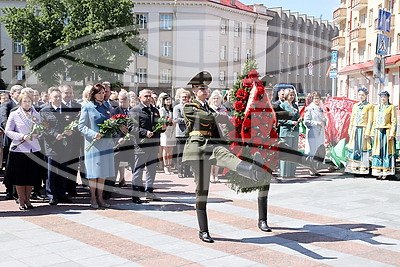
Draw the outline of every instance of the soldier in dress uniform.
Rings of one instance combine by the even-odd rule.
[[[264,177],[271,175],[258,166],[262,166],[264,160],[259,152],[253,154],[253,164],[241,160],[224,147],[225,142],[221,139],[221,135],[218,126],[219,123],[230,123],[227,115],[217,113],[209,107],[206,101],[208,94],[208,89],[207,85],[200,85],[192,88],[195,100],[184,105],[183,112],[188,129],[189,137],[185,145],[183,156],[183,162],[188,162],[192,167],[194,174],[196,186],[196,211],[199,227],[199,237],[202,241],[211,243],[214,242],[208,231],[208,225],[206,209],[210,177],[210,169],[211,165],[217,165],[235,171],[242,176],[254,181],[260,181],[264,178],[266,182],[270,181]],[[311,156],[305,155],[298,151],[295,151],[284,142],[276,140],[279,148],[279,158],[286,161],[296,162],[314,170],[322,165]],[[267,223],[267,197],[269,189],[269,184],[265,184],[258,194],[258,207],[259,215],[258,228],[263,231],[270,232],[271,230]],[[292,116],[291,112],[284,111],[275,112],[279,119],[286,119]],[[321,146],[318,150],[325,150]],[[324,154],[320,152],[318,155]]]
[[[262,158],[260,153],[255,153],[253,157],[254,164],[243,161],[238,158],[222,145],[220,137],[221,137],[217,124],[220,123],[229,123],[228,117],[224,114],[217,113],[209,107],[206,100],[208,96],[208,88],[205,84],[192,88],[195,98],[193,102],[185,104],[183,108],[183,113],[188,127],[189,137],[184,147],[183,162],[187,162],[191,164],[195,179],[196,187],[196,210],[199,227],[199,237],[202,241],[211,243],[214,242],[209,234],[206,208],[209,186],[211,165],[217,165],[237,172],[241,175],[252,180],[257,181],[261,180],[265,172],[256,164],[262,162]]]

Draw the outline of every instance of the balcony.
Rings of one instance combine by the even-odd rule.
[[[333,19],[334,23],[339,23],[343,20],[346,19],[347,15],[347,9],[345,8],[340,8],[336,9],[333,13]]]
[[[363,9],[367,7],[368,5],[368,0],[351,0],[352,10],[353,11],[358,11]]]
[[[353,42],[358,42],[365,41],[366,39],[366,28],[357,28],[350,31],[350,41]]]
[[[339,36],[332,39],[332,50],[340,50],[345,48],[345,37],[341,37]]]

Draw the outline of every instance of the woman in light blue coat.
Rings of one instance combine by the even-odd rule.
[[[293,150],[298,151],[299,129],[299,123],[301,120],[298,106],[295,102],[295,98],[296,98],[294,90],[289,88],[285,90],[285,97],[286,101],[280,105],[281,108],[294,114],[291,120],[279,120],[280,128],[279,137],[283,139]],[[284,161],[280,161],[280,177],[294,177],[296,172],[296,165],[298,164]]]
[[[321,94],[316,91],[311,94],[311,98],[312,102],[306,109],[305,113],[304,122],[307,128],[307,142],[306,146],[305,153],[311,155],[309,156],[314,156],[319,146],[324,144],[325,140],[324,130],[325,132],[326,119],[323,110],[321,106]]]
[[[105,203],[103,199],[103,191],[105,179],[113,177],[115,175],[114,168],[114,156],[113,149],[114,143],[112,137],[103,137],[99,132],[99,125],[111,117],[111,107],[104,99],[105,91],[103,85],[97,84],[91,88],[89,95],[89,102],[83,105],[79,121],[78,128],[83,134],[85,138],[85,147],[88,147],[91,142],[95,139],[97,140],[91,148],[87,152],[85,148],[85,154],[86,178],[89,179],[89,184],[91,196],[91,207],[97,209],[99,206],[104,207],[109,207],[110,205]],[[96,197],[96,189],[97,191],[97,200]]]

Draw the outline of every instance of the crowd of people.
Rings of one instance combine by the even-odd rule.
[[[162,201],[154,191],[154,185],[157,169],[168,175],[174,174],[174,169],[180,178],[195,177],[193,167],[183,161],[183,151],[190,134],[187,129],[188,118],[184,111],[184,106],[193,100],[192,92],[182,88],[177,90],[174,97],[164,93],[157,95],[154,91],[145,89],[136,94],[128,91],[112,92],[110,82],[100,84],[90,85],[83,90],[81,99],[75,99],[73,88],[67,84],[49,88],[46,92],[40,93],[36,90],[16,85],[11,88],[9,95],[4,93],[0,95],[0,115],[2,144],[0,154],[5,172],[4,183],[6,187],[6,199],[16,199],[20,210],[33,209],[30,199],[47,198],[51,206],[60,203],[71,203],[77,195],[77,180],[79,175],[85,187],[90,191],[90,208],[110,207],[106,202],[111,196],[114,187],[126,187],[126,168],[132,168],[132,202],[141,204],[144,198],[151,201]],[[386,179],[388,175],[394,174],[394,141],[396,126],[396,116],[394,106],[389,103],[389,95],[386,91],[380,94],[381,103],[374,107],[366,101],[368,92],[365,88],[359,88],[358,95],[360,102],[354,106],[351,119],[349,150],[346,172],[364,174],[369,173],[370,157],[372,153],[372,174],[377,175],[379,179]],[[311,156],[324,158],[324,154],[318,154],[325,141],[324,130],[327,123],[320,92],[314,92],[310,95],[304,117],[300,116],[299,108],[296,103],[296,95],[294,89],[286,89],[278,92],[279,99],[273,104],[283,111],[287,111],[290,117],[280,119],[276,126],[280,138],[291,149],[297,152],[299,139],[299,127],[302,122],[307,129],[305,153]],[[226,115],[232,108],[229,91],[224,96],[220,90],[212,91],[206,86],[202,97],[206,102],[205,110],[211,110],[216,114]],[[138,122],[134,126],[122,128],[118,133],[108,137],[101,134],[100,125],[117,114],[126,115]],[[296,177],[296,160],[285,161],[284,152],[279,167],[281,177]],[[209,182],[219,182],[221,170],[218,166],[210,164]],[[160,117],[170,118],[171,124],[162,126],[161,132],[153,131]],[[133,141],[124,138],[129,131],[137,134]],[[219,133],[224,136],[226,124],[218,123]],[[311,174],[320,175],[316,168],[310,168]],[[145,170],[144,182],[142,177]]]

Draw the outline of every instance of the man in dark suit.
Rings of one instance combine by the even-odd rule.
[[[39,112],[41,108],[40,107],[45,104],[45,103],[40,100],[40,94],[38,90],[33,90],[33,96],[34,100],[33,105],[35,107],[36,111],[38,111]]]
[[[68,115],[66,111],[69,108],[62,103],[61,91],[57,88],[53,88],[50,93],[50,101],[42,108],[40,112],[42,120],[47,122],[49,125],[48,133],[44,135],[44,143],[48,164],[48,174],[46,184],[46,192],[50,200],[49,205],[56,205],[60,202],[65,203],[71,203],[72,201],[66,195],[66,182],[68,175],[66,167],[66,161],[69,157],[66,147],[64,146],[63,141],[64,135],[71,136],[73,132],[71,131],[65,131],[65,127],[69,124]]]
[[[80,170],[80,178],[85,178],[85,172],[84,163],[80,161],[80,157],[83,153],[84,140],[82,134],[77,130],[70,136],[66,136],[66,140],[68,144],[69,150],[67,161],[68,166],[67,171],[69,174],[66,188],[69,196],[73,197],[77,196],[76,188],[77,182],[77,175]],[[62,104],[68,107],[63,110],[67,114],[66,119],[68,122],[68,124],[78,118],[81,110],[81,105],[74,100],[74,93],[72,87],[68,85],[64,84],[59,86],[60,92],[61,90]]]
[[[133,169],[132,183],[133,189],[133,194],[132,201],[139,204],[142,203],[140,199],[140,192],[144,192],[147,199],[155,201],[161,201],[161,199],[153,193],[153,186],[156,173],[156,166],[158,158],[158,154],[160,143],[160,133],[153,132],[153,128],[157,123],[157,122],[160,117],[159,111],[155,107],[151,105],[151,90],[145,89],[139,92],[139,97],[140,103],[130,111],[130,116],[138,122],[139,140],[144,139],[144,142],[139,142],[138,146],[142,149],[143,153],[139,155],[136,154],[131,165]],[[146,168],[146,180],[143,186],[142,175],[145,166]],[[162,130],[165,131],[166,127],[165,125]]]
[[[113,109],[119,106],[118,102],[110,99],[111,93],[111,83],[106,81],[101,84],[104,86],[105,90],[105,94],[104,101],[108,102],[109,104]]]
[[[120,176],[120,185],[125,184],[125,167],[121,167],[119,166],[121,162],[127,162],[132,156],[132,151],[129,146],[130,145],[124,143],[115,151],[114,156],[114,162],[115,176],[110,179],[106,179],[105,184],[105,189],[103,195],[103,199],[110,199],[112,191],[114,186],[119,172]],[[118,97],[119,101],[119,106],[112,110],[112,116],[120,114],[125,115],[129,115],[130,108],[130,104],[128,94],[125,92],[120,92]],[[114,139],[117,144],[125,135],[121,132],[114,136]]]
[[[20,85],[15,85],[11,87],[10,92],[10,101],[3,103],[0,107],[0,124],[2,129],[1,132],[5,128],[9,115],[12,109],[18,106],[19,106],[18,101],[18,96],[20,95],[21,91],[24,88]],[[2,166],[1,171],[3,167],[4,166],[6,166],[10,144],[11,144],[11,140],[4,134],[3,145],[3,161],[1,164]],[[6,178],[3,183],[6,187],[6,199],[9,200],[13,199],[13,186],[10,181],[9,182]],[[3,164],[4,161],[4,165]]]

